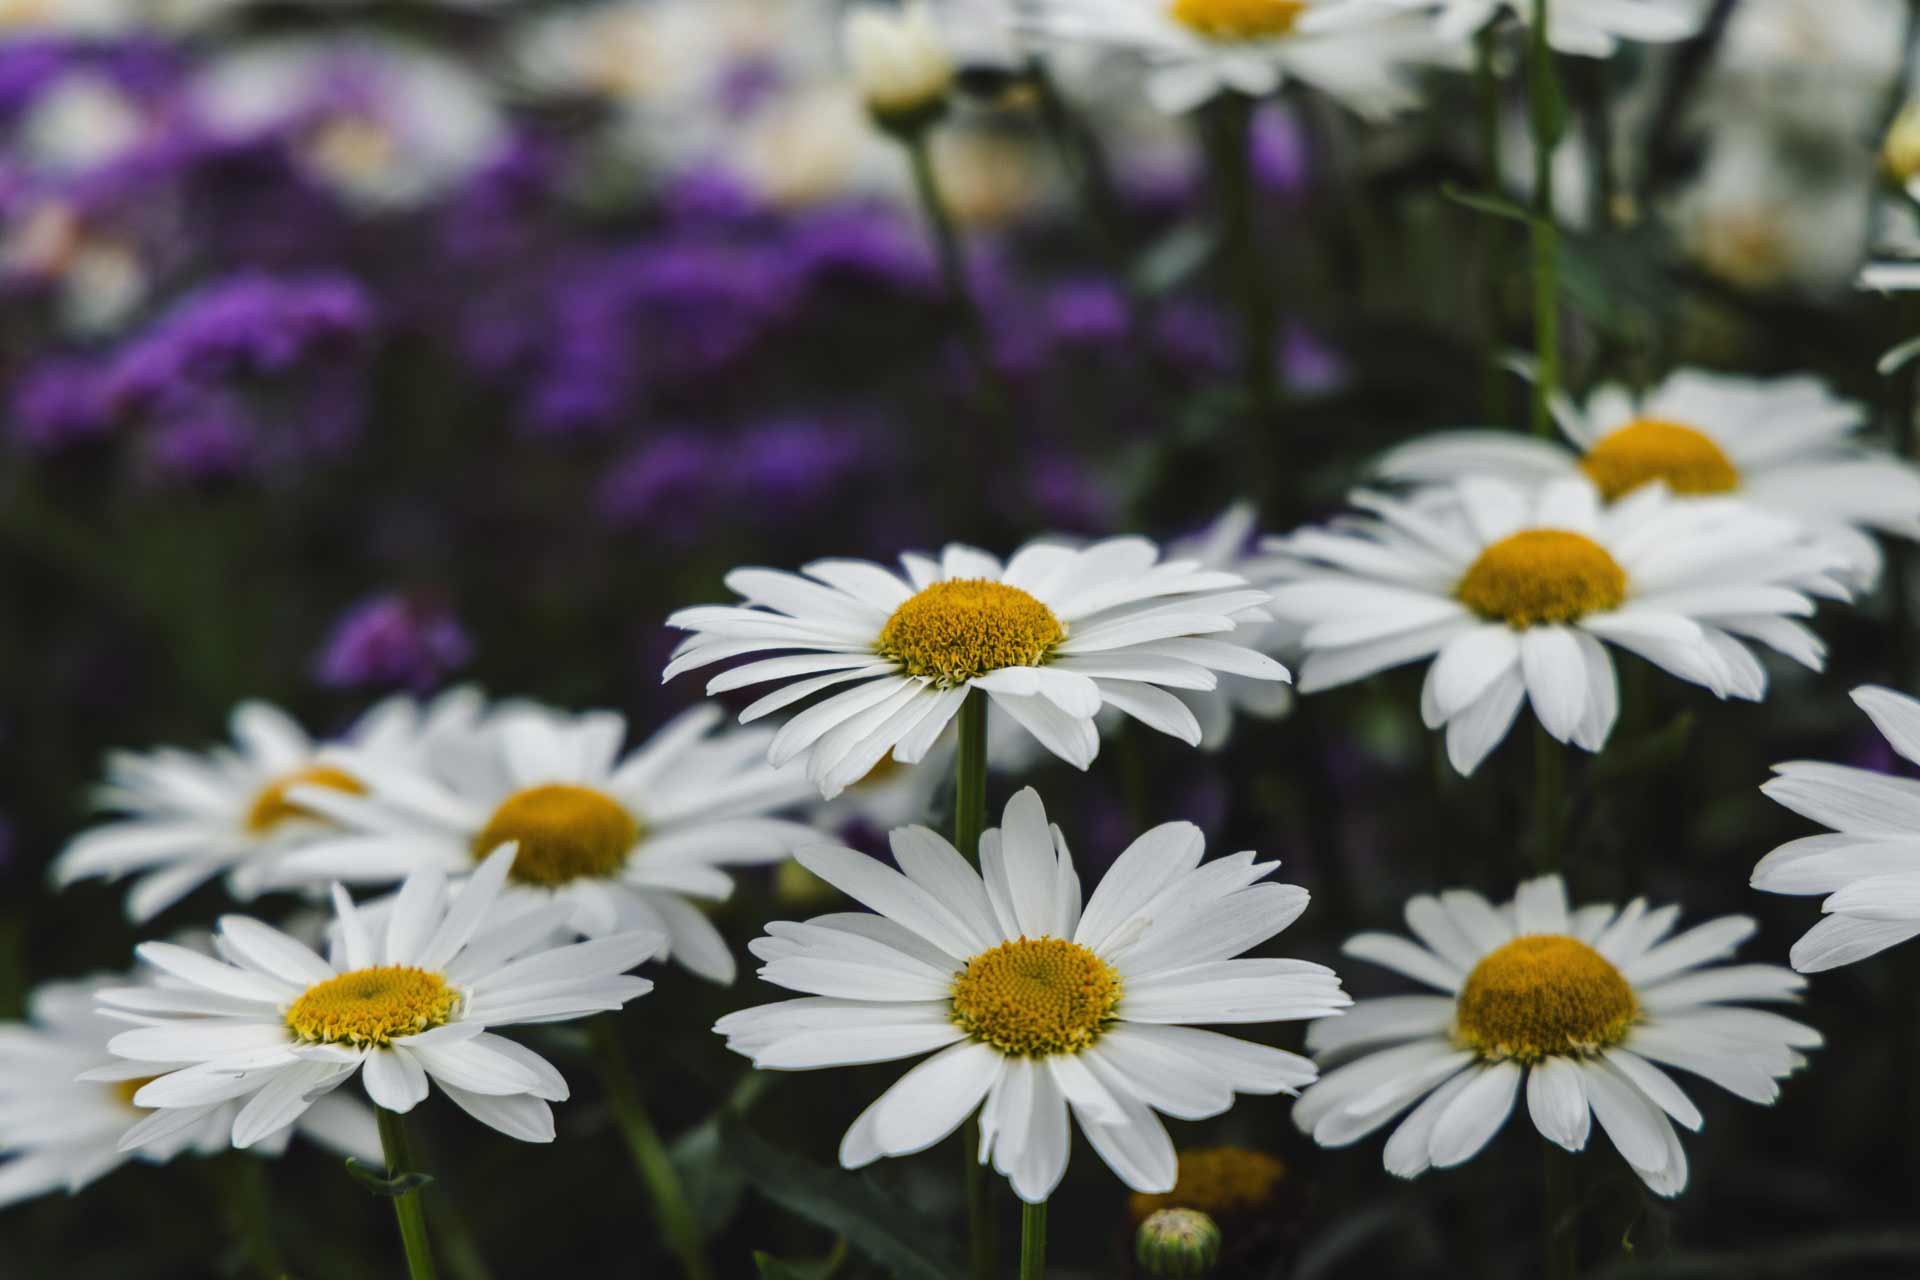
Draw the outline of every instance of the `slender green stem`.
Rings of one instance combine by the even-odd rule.
[[[1574,1183],[1574,1156],[1544,1139],[1542,1236],[1545,1280],[1577,1280],[1577,1207]]]
[[[1022,1227],[1019,1280],[1042,1280],[1045,1273],[1047,1222],[1047,1203],[1043,1201],[1037,1204],[1023,1203]]]
[[[962,855],[977,866],[979,837],[986,820],[986,774],[987,700],[977,689],[968,693],[960,708],[952,841]],[[997,1280],[998,1226],[986,1167],[978,1160],[980,1141],[977,1117],[966,1123],[961,1142],[968,1210],[971,1271],[974,1280]]]
[[[1486,411],[1490,422],[1503,420],[1506,395],[1506,373],[1502,348],[1505,273],[1497,266],[1507,231],[1491,219],[1480,219],[1486,261],[1483,266],[1483,297],[1486,346],[1485,379]],[[1501,90],[1494,64],[1499,19],[1498,14],[1475,34],[1475,74],[1479,111],[1480,150],[1486,191],[1494,195],[1502,190],[1501,159]]]
[[[1071,112],[1043,57],[1028,56],[1025,74],[1035,93],[1042,124],[1075,191],[1085,224],[1093,231],[1100,255],[1109,269],[1125,283],[1127,260],[1121,205],[1105,155],[1097,137]]]
[[[416,1188],[394,1196],[392,1200],[402,1239],[410,1280],[435,1280],[437,1273],[431,1249],[420,1190]],[[395,1179],[414,1171],[402,1115],[383,1108],[375,1108],[388,1179]]]
[[[1551,406],[1559,381],[1558,234],[1554,219],[1553,156],[1564,128],[1564,113],[1548,35],[1550,0],[1533,0],[1529,62],[1529,114],[1534,146],[1534,205],[1531,223],[1533,299],[1536,365],[1532,405],[1532,432],[1548,439],[1554,434]]]
[[[1213,164],[1220,202],[1221,236],[1234,279],[1244,330],[1244,377],[1260,431],[1268,428],[1278,397],[1275,361],[1277,315],[1263,273],[1257,225],[1257,193],[1252,164],[1252,124],[1256,101],[1239,93],[1225,93],[1210,106]]]
[[[1534,811],[1537,846],[1537,870],[1541,873],[1561,871],[1564,818],[1564,748],[1536,720],[1534,751]]]
[[[930,146],[930,128],[921,125],[898,134],[907,151],[916,192],[930,228],[946,292],[987,395],[995,401],[995,410],[1004,412],[1005,404],[987,335],[987,329],[970,284],[961,237],[940,185]]]
[[[235,1234],[246,1255],[250,1267],[261,1280],[279,1280],[289,1274],[285,1260],[273,1237],[270,1199],[262,1161],[251,1152],[232,1151],[223,1154],[214,1161],[221,1196],[228,1209]]]
[[[659,1226],[688,1280],[710,1280],[713,1275],[699,1228],[666,1148],[647,1114],[641,1092],[612,1014],[589,1019],[588,1026],[597,1054],[604,1087],[636,1167],[649,1192]]]

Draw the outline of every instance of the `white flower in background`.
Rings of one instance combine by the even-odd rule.
[[[1722,122],[1764,119],[1770,128],[1822,137],[1832,146],[1828,161],[1860,153],[1862,136],[1882,127],[1888,97],[1901,73],[1908,7],[1904,0],[1767,0],[1733,5],[1694,118]]]
[[[1567,446],[1491,430],[1445,432],[1392,449],[1378,461],[1378,474],[1395,481],[1432,482],[1483,474],[1527,484],[1583,472],[1611,502],[1651,483],[1662,483],[1675,495],[1735,495],[1757,509],[1796,520],[1847,562],[1849,576],[1862,587],[1872,586],[1880,571],[1881,553],[1869,529],[1909,538],[1920,537],[1920,470],[1888,453],[1860,446],[1854,434],[1868,421],[1864,406],[1837,397],[1813,376],[1752,378],[1682,368],[1642,397],[1617,384],[1603,384],[1590,395],[1584,408],[1563,397],[1553,407]]]
[[[849,849],[803,850],[801,864],[879,914],[845,913],[803,923],[775,922],[753,946],[766,980],[810,995],[726,1016],[714,1028],[761,1070],[798,1070],[889,1061],[931,1053],[857,1117],[841,1144],[840,1159],[850,1169],[938,1143],[979,1107],[982,1164],[990,1160],[1028,1203],[1044,1201],[1065,1173],[1070,1143],[1069,1111],[1101,1157],[1128,1186],[1147,1193],[1171,1190],[1176,1178],[1176,1151],[1155,1111],[1190,1120],[1221,1114],[1239,1093],[1290,1093],[1313,1080],[1312,1064],[1295,1055],[1185,1024],[1266,1022],[1328,1015],[1349,1003],[1331,969],[1300,960],[1233,958],[1281,931],[1305,910],[1308,894],[1296,886],[1259,882],[1277,866],[1248,851],[1202,865],[1203,837],[1190,823],[1154,827],[1125,850],[1086,903],[1062,835],[1048,824],[1039,795],[1027,788],[1008,802],[1002,827],[982,834],[978,872],[944,839],[920,826],[892,833],[897,870]]]
[[[1307,1042],[1323,1066],[1338,1063],[1295,1104],[1294,1121],[1323,1147],[1349,1146],[1414,1107],[1388,1138],[1383,1159],[1387,1170],[1405,1179],[1470,1160],[1503,1125],[1523,1090],[1532,1124],[1544,1137],[1571,1151],[1584,1150],[1595,1118],[1621,1155],[1656,1195],[1676,1196],[1688,1182],[1687,1160],[1672,1123],[1699,1130],[1702,1114],[1662,1066],[1696,1074],[1750,1102],[1772,1104],[1781,1080],[1806,1062],[1798,1050],[1820,1046],[1819,1032],[1781,1016],[1731,1002],[1794,1000],[1805,981],[1783,967],[1757,964],[1714,966],[1755,931],[1750,917],[1724,916],[1670,937],[1679,909],[1636,899],[1619,911],[1604,903],[1570,910],[1558,875],[1522,883],[1513,902],[1497,906],[1465,889],[1409,899],[1405,919],[1419,942],[1386,932],[1355,935],[1344,952],[1384,966],[1445,994],[1360,1000],[1343,1018],[1312,1025]]]
[[[1684,39],[1698,32],[1704,13],[1701,0],[1553,0],[1548,11],[1548,41],[1557,52],[1588,57],[1612,57],[1621,42],[1669,42]],[[1338,27],[1355,20],[1367,20],[1379,13],[1433,12],[1438,30],[1449,40],[1466,41],[1497,18],[1508,15],[1530,26],[1533,14],[1532,0],[1328,0],[1325,14],[1308,26]]]
[[[843,45],[852,78],[865,106],[881,124],[900,125],[925,120],[943,110],[955,76],[955,67],[932,13],[924,0],[912,0],[900,5],[863,0],[846,11],[842,26]]]
[[[359,1073],[369,1098],[386,1110],[405,1113],[427,1097],[430,1080],[472,1117],[520,1141],[550,1142],[555,1134],[549,1103],[569,1096],[565,1080],[543,1057],[489,1030],[500,1025],[567,1020],[619,1008],[654,985],[625,972],[659,951],[664,935],[639,930],[554,948],[543,942],[566,918],[558,905],[501,922],[495,911],[513,854],[502,849],[450,900],[444,876],[432,870],[408,878],[381,930],[371,930],[338,884],[334,886],[335,936],[327,960],[284,933],[246,916],[222,916],[214,940],[220,960],[163,942],[142,943],[137,954],[174,980],[167,986],[103,990],[100,1003],[142,1025],[114,1036],[108,1047],[117,1056],[166,1066],[132,1096],[136,1105],[158,1109],[120,1140],[128,1151],[166,1140],[178,1127],[195,1124],[208,1103],[244,1100],[232,1116],[232,1146],[250,1148],[294,1124],[315,1102]]]
[[[363,768],[368,783],[361,792],[297,788],[292,799],[329,817],[337,826],[275,864],[274,884],[394,883],[421,868],[459,879],[505,844],[518,844],[502,908],[514,914],[558,904],[565,927],[590,937],[637,929],[659,932],[671,942],[662,952],[698,975],[721,983],[733,980],[735,959],[699,904],[726,901],[734,885],[723,867],[775,863],[820,834],[806,825],[764,816],[813,795],[798,771],[779,772],[763,762],[772,731],[711,734],[722,713],[708,706],[683,714],[622,757],[626,720],[611,711],[569,716],[523,704],[498,709],[481,737],[458,755],[442,754],[438,773],[401,767]]]
[[[147,1079],[171,1069],[166,1063],[123,1060],[108,1052],[108,1041],[127,1026],[94,1006],[97,991],[139,979],[104,977],[82,981],[45,983],[32,993],[26,1022],[0,1023],[0,1208],[53,1191],[76,1192],[135,1157],[120,1147],[122,1136],[153,1113],[130,1100]],[[295,1131],[345,1154],[377,1158],[379,1142],[373,1115],[363,1105],[346,1098],[325,1098],[260,1151],[277,1155]],[[137,1153],[138,1159],[158,1165],[186,1152],[205,1155],[225,1148],[236,1105],[229,1101],[210,1102]]]
[[[1213,689],[1220,671],[1276,682],[1289,678],[1281,664],[1223,637],[1250,621],[1265,621],[1265,595],[1236,574],[1204,569],[1192,560],[1163,560],[1153,542],[1117,537],[1078,549],[1047,543],[1031,543],[1006,561],[956,543],[937,560],[913,552],[901,557],[905,577],[863,560],[821,560],[795,574],[755,568],[736,569],[725,580],[744,603],[681,609],[668,624],[691,632],[663,676],[746,655],[779,653],[724,672],[706,685],[709,695],[776,680],[781,685],[740,713],[744,723],[845,684],[783,725],[768,750],[775,766],[805,756],[807,774],[828,799],[865,775],[887,754],[903,765],[921,762],[975,688],[1055,755],[1084,770],[1099,751],[1095,716],[1107,704],[1192,745],[1201,739],[1200,724],[1168,688]]]
[[[1478,478],[1404,499],[1360,492],[1353,501],[1374,516],[1268,540],[1276,576],[1270,612],[1305,628],[1300,690],[1309,694],[1431,656],[1420,704],[1428,728],[1446,728],[1448,757],[1459,772],[1469,775],[1506,735],[1524,701],[1553,738],[1593,752],[1604,747],[1618,714],[1618,685],[1607,645],[1619,646],[1719,696],[1757,700],[1765,695],[1768,675],[1746,643],[1755,640],[1817,670],[1825,647],[1797,618],[1814,612],[1811,593],[1846,598],[1836,574],[1845,562],[1806,539],[1800,526],[1725,500],[1676,502],[1661,485],[1645,486],[1607,508],[1585,478],[1558,480],[1532,491],[1498,480]]]
[[[1793,840],[1771,851],[1754,867],[1751,883],[1756,890],[1793,895],[1828,895],[1821,907],[1825,917],[1796,942],[1789,956],[1794,968],[1806,974],[1851,964],[1920,934],[1920,781],[1848,766],[1799,760],[1774,766],[1775,776],[1760,789],[1775,802],[1831,830],[1827,833]],[[1920,765],[1920,701],[1889,689],[1870,685],[1856,688],[1851,695],[1902,760]]]
[[[291,795],[294,790],[364,793],[373,772],[419,767],[476,722],[480,712],[479,696],[465,689],[445,693],[424,708],[403,695],[374,706],[338,743],[317,743],[281,710],[257,700],[240,704],[229,719],[233,745],[201,753],[168,748],[143,753],[115,752],[108,757],[106,782],[95,791],[95,806],[121,815],[76,836],[54,862],[50,875],[62,887],[84,878],[140,875],[125,901],[129,920],[143,923],[217,875],[226,874],[228,892],[245,901],[263,890],[275,860],[327,830],[327,820]],[[339,753],[351,747],[359,763],[350,770]]]
[[[309,175],[349,201],[372,210],[419,205],[452,187],[488,160],[505,137],[505,126],[485,84],[458,63],[407,44],[365,36],[293,38],[243,47],[203,71],[190,93],[197,117],[216,135],[239,140],[281,134],[290,136]]]
[[[1377,120],[1418,103],[1414,74],[1422,66],[1465,66],[1466,45],[1438,34],[1431,25],[1390,10],[1362,9],[1346,15],[1346,20],[1318,30],[1311,15],[1339,0],[1030,0],[1025,19],[1038,34],[1068,45],[1083,44],[1136,51],[1149,63],[1147,90],[1156,106],[1169,113],[1188,111],[1228,90],[1262,98],[1294,79],[1330,95],[1360,114]]]
[[[74,204],[55,195],[26,204],[0,226],[0,278],[50,292],[60,329],[76,337],[97,337],[118,329],[135,314],[150,292],[150,271],[139,250],[129,239],[91,221]]]
[[[77,71],[65,74],[53,85],[38,95],[16,126],[16,155],[35,170],[63,174],[75,173],[104,164],[127,152],[147,136],[150,125],[145,107],[107,78],[91,71]]]
[[[1268,720],[1286,715],[1293,706],[1293,691],[1288,684],[1254,679],[1231,673],[1223,674],[1213,690],[1175,690],[1175,696],[1184,702],[1202,728],[1202,749],[1217,751],[1229,740],[1236,714]],[[1250,577],[1260,559],[1248,552],[1257,517],[1252,506],[1242,502],[1227,509],[1201,532],[1168,543],[1167,554],[1171,559],[1191,559],[1206,568]],[[1298,630],[1278,622],[1249,623],[1236,630],[1236,639],[1257,651],[1277,658],[1291,650]]]

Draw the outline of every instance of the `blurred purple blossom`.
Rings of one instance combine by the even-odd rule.
[[[1301,194],[1309,187],[1312,176],[1311,142],[1306,128],[1294,112],[1275,103],[1261,106],[1253,118],[1251,138],[1251,164],[1255,179],[1261,188],[1271,194],[1291,197]]]
[[[1103,346],[1124,340],[1128,333],[1129,317],[1125,292],[1109,280],[1074,280],[1053,288],[1046,299],[1045,307],[1053,337],[1057,342],[1075,346]]]
[[[432,688],[472,659],[472,641],[451,610],[445,605],[398,593],[383,593],[358,602],[335,622],[315,663],[315,678],[330,688],[403,688],[422,693]]]
[[[655,535],[692,539],[714,498],[716,477],[722,473],[724,464],[719,448],[704,434],[678,430],[657,436],[630,453],[601,480],[596,505],[603,521],[618,530],[644,530]]]
[[[850,427],[806,420],[777,421],[750,431],[728,450],[730,462],[725,470],[735,497],[749,505],[747,509],[775,515],[795,515],[815,508],[840,490],[847,479],[868,464],[870,445],[860,432]]]
[[[104,437],[111,432],[113,422],[107,407],[101,370],[94,362],[76,358],[54,358],[28,371],[15,386],[11,399],[8,431],[14,444],[36,453],[53,452]]]

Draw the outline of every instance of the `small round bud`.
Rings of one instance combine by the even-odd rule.
[[[901,5],[859,4],[848,12],[843,27],[843,44],[854,82],[871,115],[882,128],[897,132],[917,130],[931,123],[943,113],[957,73],[927,5],[917,0]]]
[[[1221,1232],[1212,1218],[1200,1210],[1176,1208],[1159,1210],[1148,1217],[1137,1230],[1135,1241],[1136,1260],[1147,1275],[1158,1278],[1201,1277],[1211,1272],[1219,1259],[1222,1243]]]
[[[1920,177],[1920,100],[1909,100],[1900,110],[1888,128],[1881,150],[1881,166],[1887,177],[1897,184],[1905,187]]]

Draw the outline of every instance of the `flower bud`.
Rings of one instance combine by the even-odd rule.
[[[1894,183],[1907,187],[1920,177],[1920,100],[1909,100],[1900,110],[1890,125],[1881,147],[1881,163],[1883,171]]]
[[[1220,1230],[1211,1217],[1199,1210],[1177,1208],[1159,1210],[1148,1217],[1137,1230],[1135,1241],[1136,1260],[1146,1274],[1153,1277],[1202,1277],[1212,1271],[1220,1256],[1222,1239]]]
[[[918,0],[899,6],[863,3],[850,10],[843,25],[843,42],[853,79],[871,115],[882,127],[894,132],[913,131],[929,124],[943,113],[956,73],[928,7]]]

